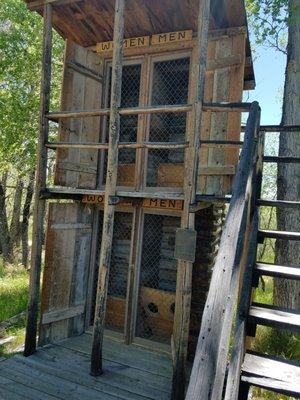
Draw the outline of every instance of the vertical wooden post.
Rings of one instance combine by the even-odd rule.
[[[45,189],[47,172],[47,149],[44,144],[48,142],[49,126],[49,122],[45,115],[49,112],[50,102],[51,72],[52,42],[52,7],[49,3],[44,6],[43,56],[41,87],[40,120],[40,127],[38,149],[38,156],[36,176],[34,208],[32,242],[29,299],[26,332],[24,356],[30,356],[36,351],[37,322],[39,303],[42,246],[43,242],[45,203],[45,200],[40,199],[40,194],[41,190]]]
[[[102,374],[102,348],[108,287],[110,263],[112,246],[115,207],[113,199],[116,194],[118,167],[118,148],[120,128],[120,117],[119,110],[121,103],[122,71],[123,48],[124,30],[124,18],[125,0],[116,0],[115,5],[114,37],[113,39],[114,43],[112,67],[111,99],[110,110],[109,137],[108,162],[106,181],[105,198],[103,228],[99,269],[99,274],[97,291],[95,317],[94,321],[93,342],[91,358],[91,375],[98,376]]]
[[[191,79],[194,84],[193,103],[193,109],[189,119],[188,128],[188,133],[189,147],[186,152],[185,157],[185,169],[186,173],[185,177],[184,188],[185,197],[181,223],[181,228],[195,230],[195,214],[190,212],[190,205],[195,203],[197,187],[200,144],[200,138],[202,115],[202,109],[204,98],[205,79],[208,41],[208,33],[210,17],[210,0],[201,0],[199,4],[197,44],[195,50],[193,67]],[[174,353],[173,358],[174,369],[173,373],[172,400],[183,400],[185,392],[186,370],[186,362],[188,346],[190,314],[191,304],[192,278],[192,273],[193,263],[179,259],[178,263],[176,297],[173,337]]]

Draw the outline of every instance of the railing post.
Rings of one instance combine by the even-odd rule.
[[[44,9],[43,53],[41,88],[40,117],[40,127],[38,149],[38,156],[36,176],[32,240],[31,262],[30,277],[30,284],[27,322],[24,355],[29,356],[35,352],[36,348],[37,324],[39,304],[42,247],[43,241],[45,204],[45,200],[40,198],[41,191],[45,189],[46,185],[47,169],[47,149],[44,144],[48,142],[49,126],[49,120],[45,117],[49,113],[50,101],[51,73],[52,41],[52,8],[51,4],[45,4]]]
[[[210,0],[202,0],[199,3],[197,44],[193,56],[193,66],[191,79],[193,83],[194,88],[192,96],[193,108],[189,116],[188,127],[188,137],[189,147],[186,151],[185,156],[184,206],[181,219],[181,228],[195,230],[195,214],[191,213],[190,206],[196,202],[200,141],[201,123],[202,119],[204,96],[205,79],[207,56],[209,23],[210,19]],[[173,373],[172,400],[180,400],[184,399],[186,379],[186,364],[188,345],[191,303],[192,277],[193,262],[179,259],[177,269],[177,279],[173,337],[174,350],[173,359],[173,363],[174,369]]]
[[[125,0],[116,0],[115,5],[114,38],[114,43],[112,67],[111,99],[110,110],[109,135],[108,162],[106,179],[103,230],[101,246],[101,251],[99,267],[99,274],[97,290],[96,304],[94,324],[92,354],[91,355],[91,375],[98,376],[102,374],[102,350],[106,308],[109,277],[110,263],[112,246],[115,206],[112,200],[116,193],[118,166],[118,149],[120,129],[120,115],[119,110],[121,103],[122,71],[123,50],[124,28],[124,18]]]

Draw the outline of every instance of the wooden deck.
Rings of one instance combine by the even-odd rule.
[[[114,400],[118,399],[129,400],[169,400],[171,389],[172,363],[169,355],[156,352],[132,345],[128,346],[108,338],[104,338],[104,374],[100,377],[96,378],[89,375],[90,361],[91,335],[86,334],[76,337],[39,349],[37,353],[28,358],[18,355],[10,359],[0,362],[0,400],[52,400],[56,399],[89,400]]]

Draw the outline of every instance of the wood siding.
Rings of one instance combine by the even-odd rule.
[[[85,317],[84,313],[85,309],[89,270],[92,217],[88,207],[78,204],[66,204],[50,204],[49,208],[48,223],[46,237],[45,270],[44,268],[41,314],[41,324],[39,344],[43,345],[50,342],[54,342],[58,340],[83,333]]]

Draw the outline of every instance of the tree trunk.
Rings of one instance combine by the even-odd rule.
[[[21,228],[22,251],[22,265],[27,268],[28,266],[29,253],[28,238],[28,231],[31,205],[34,191],[35,171],[32,171],[29,176],[29,180],[28,185],[26,191],[26,195],[23,208],[23,212]]]
[[[286,75],[284,93],[282,123],[287,125],[300,124],[300,53],[299,49],[300,37],[300,0],[290,0],[289,5],[291,19],[289,25]],[[278,189],[278,199],[292,200],[299,201],[300,197],[300,164],[279,164],[278,169],[277,185]],[[299,309],[300,305],[300,283],[281,279],[274,279],[274,301],[276,305],[290,308]],[[290,265],[295,267],[300,265],[300,243],[297,241],[286,241],[278,240],[276,243],[276,263],[280,265]],[[300,210],[291,210],[282,208],[277,210],[277,219],[278,229],[284,231],[300,231]],[[300,132],[291,133],[283,133],[280,136],[279,151],[279,156],[300,156]]]
[[[11,245],[14,246],[18,246],[19,242],[20,242],[21,230],[20,218],[21,214],[21,207],[23,190],[24,186],[23,181],[21,177],[18,177],[16,185],[16,188],[14,196],[14,201],[11,220],[10,229],[10,235]]]
[[[4,261],[9,262],[13,262],[13,253],[11,244],[10,239],[8,223],[6,205],[6,182],[7,176],[4,176],[0,181],[0,239],[2,255]]]

